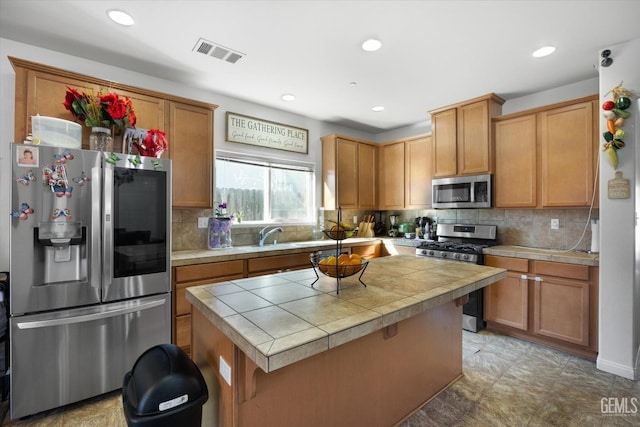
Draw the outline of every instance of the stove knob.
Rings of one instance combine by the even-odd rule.
[[[463,257],[462,255],[463,260],[469,260],[469,254],[463,254]]]
[[[430,256],[434,256],[434,251],[432,250],[430,250],[426,253]]]
[[[428,251],[426,250],[422,250],[421,253],[423,255],[427,255],[428,253]]]
[[[453,256],[455,259],[459,259],[461,255],[458,253],[454,253]]]
[[[443,251],[441,253],[440,251],[440,255],[442,258],[446,258],[447,254],[447,252]]]

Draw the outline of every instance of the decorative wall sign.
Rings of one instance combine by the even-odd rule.
[[[622,171],[615,171],[615,178],[608,181],[608,199],[626,199],[630,198],[630,182],[628,179],[622,178]]]
[[[247,144],[269,148],[308,154],[308,130],[251,117],[230,112],[226,112],[226,141],[231,142]]]

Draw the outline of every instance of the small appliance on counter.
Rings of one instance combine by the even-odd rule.
[[[385,236],[386,234],[386,230],[384,218],[384,214],[381,212],[377,212],[375,216],[377,217],[376,222],[374,226],[374,232],[376,236]]]
[[[426,239],[426,240],[430,239],[430,234],[431,222],[428,217],[424,216],[425,217],[416,217],[415,222],[415,238],[418,239]]]
[[[390,224],[390,228],[388,233],[389,237],[397,237],[399,234],[398,219],[398,215],[391,215],[389,216]]]

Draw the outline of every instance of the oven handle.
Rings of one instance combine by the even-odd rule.
[[[124,307],[102,312],[88,314],[77,316],[71,316],[57,319],[33,321],[21,322],[16,323],[19,329],[33,329],[72,324],[104,319],[142,311],[162,305],[166,302],[164,298],[137,305]]]
[[[521,276],[521,280],[533,280],[537,282],[543,282],[543,279],[537,276],[533,277],[524,274],[522,275]]]

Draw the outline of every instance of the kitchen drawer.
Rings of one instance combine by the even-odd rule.
[[[259,272],[276,270],[274,271],[282,270],[284,271],[293,268],[307,267],[311,269],[310,258],[309,259],[310,254],[305,252],[306,253],[299,253],[287,255],[281,255],[264,257],[248,259],[248,273],[251,274]]]
[[[484,264],[488,266],[499,268],[503,268],[510,271],[520,272],[525,273],[529,273],[529,263],[527,259],[517,258],[504,257],[491,255],[484,255]]]
[[[584,265],[580,265],[563,263],[542,261],[534,261],[534,271],[536,275],[544,275],[567,278],[576,280],[589,281],[589,267]]]
[[[175,289],[175,315],[178,316],[190,313],[190,303],[186,299],[185,294],[185,290],[189,287],[200,285],[223,282],[225,281],[244,278],[242,274],[235,274],[235,275],[213,278],[193,282],[177,283]]]
[[[175,278],[177,283],[195,281],[201,280],[209,278],[213,278],[238,274],[242,275],[244,271],[244,260],[234,260],[232,261],[228,261],[176,267]]]

